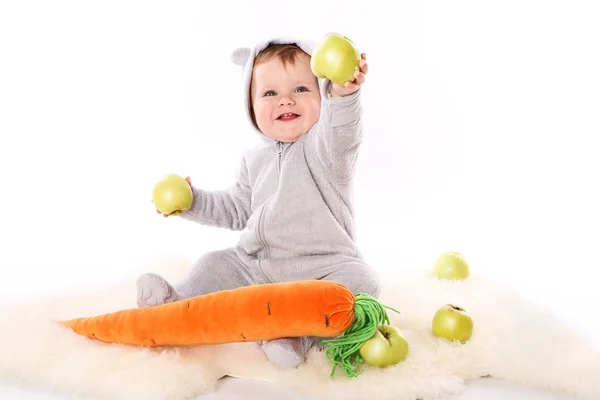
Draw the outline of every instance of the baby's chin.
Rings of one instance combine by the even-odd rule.
[[[305,135],[306,134],[299,134],[301,135],[285,136],[279,136],[265,135],[268,137],[274,140],[285,143],[290,143],[295,142]]]
[[[295,142],[308,133],[310,130],[305,132],[294,134],[286,135],[282,135],[271,137],[274,139],[278,141],[288,143]]]
[[[282,134],[276,134],[265,132],[263,132],[264,135],[274,140],[287,143],[295,142],[305,135],[309,132],[310,132],[310,129],[309,129],[305,131],[304,130],[299,132],[293,132]]]

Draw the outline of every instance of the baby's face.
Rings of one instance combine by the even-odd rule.
[[[301,53],[296,59],[294,65],[288,64],[284,66],[281,60],[276,57],[255,67],[253,74],[251,89],[251,94],[254,113],[257,124],[260,130],[269,137],[284,142],[294,142],[309,131],[318,121],[320,114],[320,96],[317,78],[311,73],[309,56]]]

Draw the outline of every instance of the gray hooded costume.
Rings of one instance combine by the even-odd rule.
[[[194,201],[190,209],[179,217],[205,225],[243,231],[239,241],[234,247],[207,253],[196,262],[186,277],[172,286],[157,275],[147,274],[138,279],[138,304],[143,307],[247,285],[311,279],[326,279],[344,283],[353,293],[364,292],[376,297],[380,294],[379,277],[364,261],[354,241],[352,180],[362,135],[360,91],[345,97],[330,97],[327,91],[329,83],[327,79],[319,80],[321,99],[321,112],[319,121],[310,131],[293,143],[283,143],[267,137],[253,123],[249,95],[253,65],[256,55],[270,43],[294,43],[307,53],[312,55],[312,46],[303,41],[288,39],[275,39],[262,42],[252,49],[244,48],[235,50],[231,59],[243,68],[243,93],[247,106],[246,112],[252,127],[261,137],[260,143],[243,154],[237,180],[226,190],[209,192],[193,186]],[[315,341],[304,341],[301,358]]]

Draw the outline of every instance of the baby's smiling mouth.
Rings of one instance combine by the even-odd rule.
[[[293,113],[284,113],[277,118],[277,120],[284,121],[289,121],[295,119],[300,116],[300,115]]]

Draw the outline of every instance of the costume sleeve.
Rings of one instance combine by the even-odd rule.
[[[321,88],[321,113],[320,120],[311,136],[311,145],[317,157],[336,183],[347,183],[353,176],[363,131],[361,117],[362,113],[361,98],[361,89],[351,95],[343,97],[331,97],[328,93],[328,82]]]
[[[220,227],[232,230],[243,230],[251,213],[251,187],[249,182],[247,166],[244,158],[242,158],[236,182],[227,189],[216,191],[206,191],[192,185],[193,199],[191,208],[185,212],[181,213],[179,217],[205,225]]]

